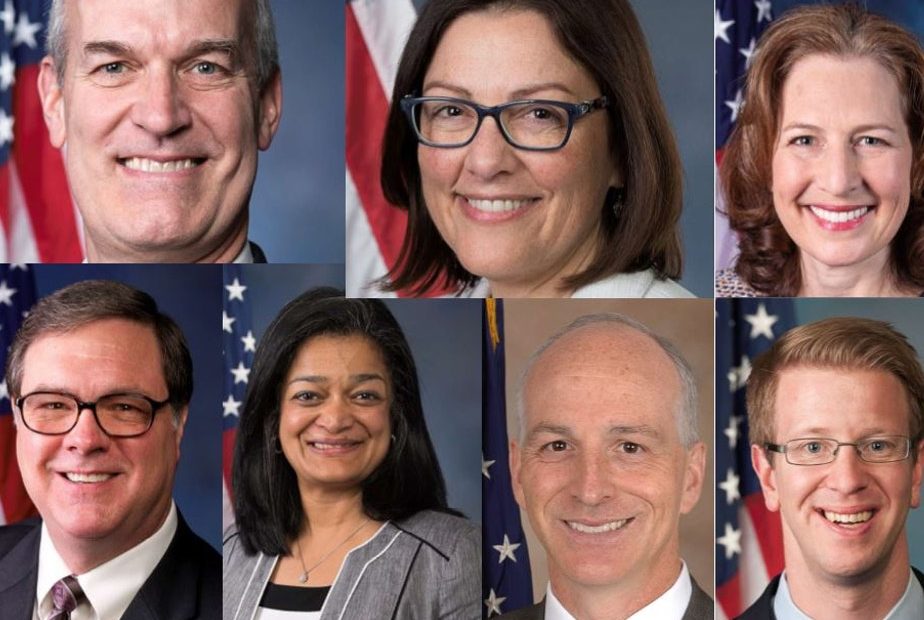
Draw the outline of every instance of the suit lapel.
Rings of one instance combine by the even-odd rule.
[[[38,559],[41,527],[37,522],[0,562],[0,599],[3,611],[2,618],[14,620],[31,620],[36,596]]]

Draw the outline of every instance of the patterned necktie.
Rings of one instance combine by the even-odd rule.
[[[51,591],[53,607],[51,613],[46,620],[70,620],[72,611],[76,609],[77,605],[85,598],[83,591],[75,577],[71,575],[63,578],[54,584]]]

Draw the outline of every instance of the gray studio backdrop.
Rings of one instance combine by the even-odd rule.
[[[481,442],[481,300],[398,299],[385,302],[400,324],[410,344],[417,367],[426,422],[446,481],[450,506],[463,512],[471,520],[481,522],[480,450]],[[322,285],[343,287],[342,266],[330,267],[277,265],[269,266],[244,266],[244,275],[251,294],[253,330],[259,341],[268,325],[287,302],[311,287]]]

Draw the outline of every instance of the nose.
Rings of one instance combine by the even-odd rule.
[[[78,413],[77,423],[64,437],[64,448],[76,451],[82,455],[104,450],[109,446],[111,439],[99,425],[93,413],[88,407],[84,407]]]
[[[496,119],[487,116],[483,121],[471,143],[466,146],[465,167],[467,171],[477,177],[484,179],[490,179],[500,174],[511,171],[515,164],[517,157],[512,146],[504,138]]]
[[[845,495],[855,493],[864,489],[868,484],[868,473],[866,464],[861,460],[856,450],[853,446],[844,445],[839,448],[834,460],[829,466],[826,478],[826,486]]]
[[[175,75],[169,70],[152,67],[142,78],[142,84],[132,109],[132,122],[157,137],[165,137],[177,133],[190,124],[191,114],[184,92]]]
[[[342,432],[350,428],[354,424],[354,419],[347,403],[342,398],[335,398],[329,400],[322,409],[314,423],[329,433],[334,434]]]
[[[818,182],[822,189],[833,196],[847,196],[859,188],[862,184],[862,180],[856,154],[850,144],[842,147],[832,147],[821,159],[818,163]]]
[[[584,453],[578,460],[574,467],[573,495],[580,503],[590,506],[595,506],[603,503],[612,498],[614,493],[613,488],[614,478],[613,473],[606,463],[606,459],[593,454]]]

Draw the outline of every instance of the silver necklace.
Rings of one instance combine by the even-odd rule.
[[[303,571],[298,579],[300,583],[307,583],[310,572],[314,570],[355,535],[368,523],[369,519],[367,517],[358,527],[336,546],[327,553],[316,563],[310,569],[306,568],[300,547],[299,537],[296,538],[296,544],[298,552],[298,557],[303,569]]]

